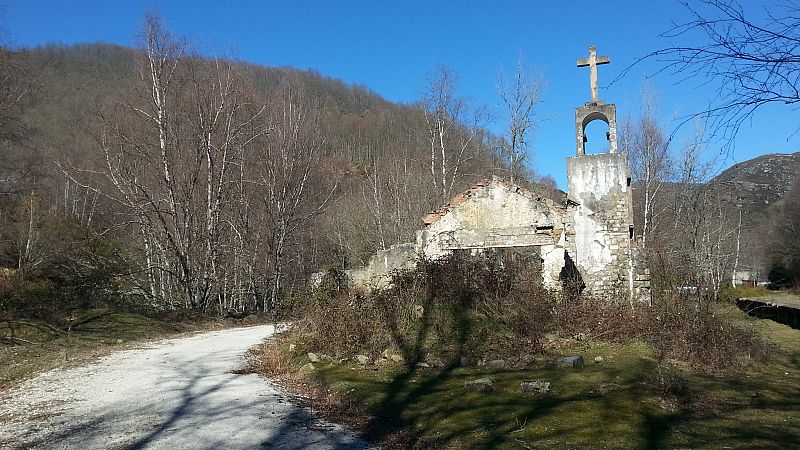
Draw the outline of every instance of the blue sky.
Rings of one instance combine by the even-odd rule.
[[[657,70],[653,65],[642,65],[608,88],[602,88],[638,57],[669,44],[661,35],[676,22],[685,22],[690,15],[678,1],[484,1],[286,1],[122,0],[90,1],[0,0],[4,5],[5,38],[19,48],[58,42],[66,44],[101,41],[133,46],[146,10],[158,11],[172,32],[188,38],[198,50],[208,54],[227,55],[260,64],[314,69],[323,74],[366,86],[392,101],[411,102],[418,98],[428,72],[443,63],[459,74],[461,93],[498,112],[497,78],[501,69],[512,72],[520,55],[545,78],[546,88],[538,114],[544,121],[533,136],[534,154],[532,162],[538,174],[550,174],[565,188],[565,158],[574,155],[574,108],[589,100],[588,69],[577,69],[575,59],[586,56],[590,43],[597,46],[599,55],[610,55],[612,64],[599,67],[601,99],[617,104],[618,120],[639,115],[641,89],[646,77]],[[797,113],[787,108],[771,107],[760,112],[740,130],[729,163],[746,160],[763,153],[798,151]],[[714,95],[713,86],[700,86],[701,80],[684,81],[662,74],[647,81],[660,97],[659,108],[665,129],[671,131],[676,117],[700,110]],[[602,142],[605,129],[592,123],[589,130],[590,144]],[[500,130],[501,121],[490,127]],[[686,134],[677,133],[678,142]]]

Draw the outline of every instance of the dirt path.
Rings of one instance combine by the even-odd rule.
[[[13,389],[0,398],[0,448],[14,448],[139,449],[252,449],[256,448],[299,449],[363,448],[364,444],[351,433],[338,426],[323,422],[306,409],[292,404],[288,395],[272,382],[258,375],[240,375],[232,372],[243,364],[246,350],[274,332],[273,325],[216,331],[153,343],[146,348],[117,352],[85,367],[48,372]]]

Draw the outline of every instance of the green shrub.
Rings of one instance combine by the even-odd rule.
[[[36,239],[29,241],[31,247],[26,256],[20,253],[20,240],[27,243],[25,235],[20,235],[13,225],[5,230],[5,246],[1,247],[6,265],[13,265],[14,269],[2,268],[3,278],[0,282],[0,317],[44,320],[50,322],[56,321],[73,309],[121,306],[130,300],[124,294],[123,280],[131,271],[126,247],[116,240],[98,235],[90,230],[80,227],[64,217],[50,212],[42,212],[43,218],[36,231]]]
[[[58,284],[50,280],[27,280],[20,277],[16,277],[8,281],[0,293],[0,310],[9,318],[24,318],[48,321],[56,321],[59,312],[68,309],[69,305],[65,305],[65,298],[59,288]]]

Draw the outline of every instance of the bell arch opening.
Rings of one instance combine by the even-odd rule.
[[[616,136],[616,112],[614,104],[601,104],[588,104],[585,107],[576,109],[576,145],[577,155],[586,155],[586,143],[591,142],[591,153],[600,153],[605,152],[612,153],[616,153],[617,149]]]
[[[594,154],[607,153],[610,151],[609,132],[609,127],[606,120],[596,119],[597,120],[588,121],[584,126],[584,150],[585,154]]]

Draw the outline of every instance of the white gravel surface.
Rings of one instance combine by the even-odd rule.
[[[241,375],[232,372],[244,364],[244,355],[247,350],[275,332],[273,325],[208,332],[187,337],[156,342],[144,348],[117,352],[84,367],[47,372],[18,386],[0,397],[0,448],[87,449],[306,449],[364,448],[365,444],[349,431],[321,420],[306,408],[296,405],[288,394],[268,379],[255,374]]]

